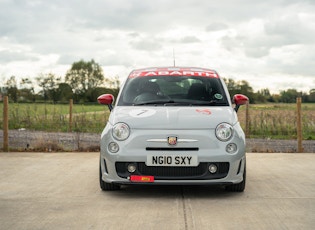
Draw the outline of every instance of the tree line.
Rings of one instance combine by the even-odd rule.
[[[4,84],[1,88],[1,95],[8,95],[10,100],[14,102],[30,102],[49,101],[54,103],[61,102],[67,103],[71,98],[76,103],[96,102],[96,98],[100,95],[106,93],[110,93],[117,97],[119,90],[120,82],[118,76],[111,78],[105,77],[101,66],[92,59],[91,61],[86,61],[82,60],[73,63],[71,67],[66,73],[63,81],[61,76],[58,76],[52,73],[45,74],[41,73],[36,77],[34,82],[29,78],[22,78],[19,83],[19,87],[15,76],[11,76]],[[230,78],[223,78],[230,92],[231,96],[240,93],[249,97],[251,103],[281,102],[284,103],[294,103],[297,97],[302,97],[302,102],[315,102],[315,89],[310,90],[310,92],[300,92],[295,89],[280,90],[279,94],[271,94],[268,88],[262,89],[255,92],[247,81],[236,81]],[[35,86],[41,90],[35,93]]]
[[[268,88],[258,90],[255,93],[253,89],[246,80],[239,81],[235,81],[232,79],[225,79],[224,80],[229,90],[231,96],[240,93],[245,95],[249,97],[251,103],[265,103],[269,102],[278,103],[295,103],[297,97],[301,97],[303,102],[308,103],[315,102],[315,88],[310,90],[308,93],[297,90],[293,88],[285,90],[280,90],[279,94],[271,94]]]
[[[111,78],[105,78],[103,71],[100,65],[93,60],[87,61],[82,60],[73,63],[70,69],[66,73],[63,81],[61,76],[58,76],[52,73],[42,74],[44,73],[39,74],[35,79],[35,84],[30,78],[22,78],[19,83],[20,87],[18,87],[18,83],[15,76],[11,76],[8,80],[4,82],[4,86],[1,89],[1,95],[8,95],[10,100],[14,102],[30,102],[49,101],[54,103],[61,102],[67,103],[71,98],[76,103],[96,102],[96,98],[100,95],[106,93],[112,94],[116,97],[118,95],[120,83],[118,76]],[[35,86],[40,90],[35,93]]]

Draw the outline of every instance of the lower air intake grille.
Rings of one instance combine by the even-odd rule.
[[[196,179],[194,180],[218,179],[226,177],[228,173],[229,169],[229,162],[211,162],[217,165],[218,169],[217,173],[211,174],[208,170],[208,168],[211,163],[201,163],[196,167],[178,167],[156,166],[146,166],[146,164],[142,162],[137,163],[133,162],[116,162],[116,170],[119,177],[126,178],[132,175],[147,175],[154,176],[156,180],[187,180]],[[136,164],[137,168],[136,172],[130,174],[127,170],[127,165],[130,163]]]

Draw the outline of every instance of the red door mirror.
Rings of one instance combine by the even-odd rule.
[[[233,103],[235,103],[235,105],[236,105],[234,109],[235,109],[236,113],[237,112],[240,106],[246,104],[249,100],[250,99],[246,96],[241,94],[237,94],[233,96]]]
[[[114,96],[110,94],[102,94],[104,95],[100,95],[97,99],[97,100],[100,104],[107,105],[108,105],[110,111],[111,111],[113,107],[112,105],[114,101]]]
[[[100,104],[108,105],[113,103],[114,99],[114,96],[110,94],[102,94],[104,95],[100,95],[97,99]]]
[[[241,94],[237,94],[233,96],[233,103],[235,103],[237,105],[242,105],[246,104],[249,100],[247,96]]]

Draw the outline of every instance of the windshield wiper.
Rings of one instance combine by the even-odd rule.
[[[172,100],[161,100],[159,101],[152,101],[137,103],[131,104],[134,106],[152,105],[154,106],[158,105],[171,106],[223,106],[228,104],[225,102],[219,102],[215,100],[209,101],[194,101],[190,102],[186,101],[180,102]]]
[[[225,102],[219,102],[216,100],[212,100],[210,101],[198,101],[198,103],[192,103],[192,105],[197,106],[223,106],[228,104]]]
[[[170,101],[163,100],[159,101],[150,101],[146,102],[136,103],[132,104],[135,106],[146,105],[161,105],[161,104],[163,105],[167,103],[171,103],[174,101]]]
[[[164,104],[166,105],[164,106],[191,106],[192,104],[193,103],[185,102],[169,102]]]
[[[188,102],[177,102],[173,100],[162,100],[160,101],[152,101],[140,103],[134,103],[133,106],[151,105],[156,105],[173,106],[178,106],[185,105],[189,106],[190,105],[191,107],[192,103]]]

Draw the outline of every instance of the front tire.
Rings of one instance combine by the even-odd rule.
[[[119,190],[120,188],[120,186],[112,183],[107,183],[104,181],[103,181],[102,177],[101,164],[100,162],[99,171],[99,178],[100,188],[104,191],[108,191]]]
[[[243,175],[243,181],[239,183],[231,185],[226,186],[225,188],[227,191],[236,192],[243,192],[245,190],[246,180],[246,166],[245,164]]]

